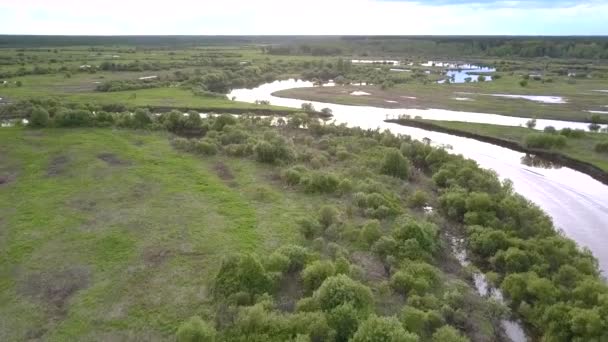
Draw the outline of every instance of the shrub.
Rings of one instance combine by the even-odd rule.
[[[272,141],[264,140],[257,143],[254,148],[254,152],[257,160],[264,163],[275,163],[281,161],[290,161],[293,157],[293,151],[289,147],[284,139],[277,137],[272,139]]]
[[[409,163],[407,159],[403,156],[399,150],[395,148],[390,148],[385,155],[381,170],[383,174],[385,174],[402,179],[406,179],[408,177],[409,167]]]
[[[48,125],[49,119],[49,113],[44,108],[37,106],[32,110],[32,112],[29,119],[29,126],[38,128],[45,127]]]
[[[544,133],[554,134],[557,133],[557,129],[556,131],[555,127],[551,126],[546,126],[543,130]]]
[[[188,320],[180,325],[180,327],[178,328],[176,336],[177,342],[211,342],[215,341],[217,333],[215,329],[211,326],[205,322],[198,316],[193,316]]]
[[[234,255],[228,257],[222,261],[219,271],[215,278],[215,283],[213,289],[214,295],[222,297],[227,297],[242,292],[252,295],[261,294],[269,291],[271,287],[271,283],[264,267],[256,257],[251,255]]]
[[[298,225],[299,229],[303,236],[307,239],[311,239],[315,237],[321,232],[321,228],[318,222],[319,221],[317,221],[313,219],[307,218],[298,221]]]
[[[138,108],[135,112],[133,116],[133,127],[138,128],[144,128],[153,122],[151,121],[149,110],[145,109]]]
[[[373,308],[373,298],[371,290],[366,286],[344,275],[339,274],[326,279],[322,284],[317,291],[314,292],[313,297],[317,302],[323,311],[328,312],[344,304],[351,304],[358,312],[367,313],[371,312]]]
[[[418,190],[409,198],[409,205],[414,208],[421,208],[423,207],[427,204],[428,200],[428,196],[424,191]]]
[[[217,154],[218,150],[217,145],[211,141],[207,140],[200,140],[198,141],[197,141],[193,144],[193,148],[194,152],[205,155],[213,155]]]
[[[305,248],[300,246],[292,245],[286,245],[281,247],[272,254],[276,253],[287,257],[288,262],[286,266],[285,272],[291,272],[300,271],[312,258],[311,253]]]
[[[395,317],[382,317],[372,316],[362,323],[361,324],[351,340],[353,342],[418,342],[419,338],[417,335],[406,331]]]
[[[87,126],[91,125],[93,117],[92,113],[87,110],[65,110],[58,112],[54,119],[55,123],[60,127],[78,127]]]
[[[317,289],[326,279],[335,274],[335,267],[331,261],[315,261],[304,269],[302,272],[302,278],[304,286],[305,291],[311,293]]]
[[[536,119],[531,119],[526,122],[526,128],[527,126],[530,130],[531,129],[535,128],[537,123]]]
[[[608,153],[608,141],[604,141],[596,144],[594,148],[596,152],[601,153]]]
[[[439,280],[439,272],[436,268],[429,264],[424,262],[408,262],[403,269],[392,275],[390,283],[392,288],[396,291],[403,294],[408,295],[412,293],[416,293],[421,295],[436,285]]]
[[[332,328],[336,331],[336,341],[348,341],[357,330],[359,325],[360,316],[356,309],[351,304],[346,304],[334,308],[328,315],[328,322]]]
[[[522,87],[526,87],[528,85],[528,81],[524,79],[525,80],[521,80],[519,83],[520,86]]]
[[[305,187],[306,191],[314,193],[332,193],[336,192],[340,182],[337,176],[331,173],[326,173],[318,171],[311,173],[301,181]]]
[[[593,132],[596,132],[600,130],[601,126],[597,123],[592,123],[588,125],[589,130]]]
[[[567,141],[565,137],[561,135],[546,134],[540,133],[535,133],[529,134],[524,138],[524,146],[531,148],[539,148],[543,149],[562,148],[566,146]]]
[[[216,131],[222,131],[226,125],[233,125],[237,123],[237,121],[235,117],[229,114],[223,114],[216,117],[212,126],[212,129]]]
[[[450,326],[444,326],[436,331],[432,336],[432,342],[469,342],[470,340],[466,337],[462,336],[460,332],[454,328]]]
[[[574,130],[570,128],[563,128],[560,132],[560,134],[569,138],[581,138],[585,136],[585,131],[581,129],[574,129]]]
[[[319,222],[322,226],[326,228],[335,223],[338,221],[339,212],[338,211],[335,207],[329,206],[326,205],[321,208],[319,212]]]
[[[365,242],[366,244],[371,246],[373,244],[383,235],[380,228],[380,222],[376,220],[373,220],[366,223],[361,230],[360,234],[361,236],[361,240]]]

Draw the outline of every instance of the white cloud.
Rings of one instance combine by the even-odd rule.
[[[608,15],[608,3],[603,1],[565,2],[560,5],[529,6],[520,1],[501,1],[491,4],[473,0],[469,4],[435,5],[398,1],[352,0],[310,0],[306,1],[266,0],[251,1],[241,0],[208,1],[192,0],[148,1],[150,2],[109,0],[89,2],[70,0],[45,1],[41,0],[0,0],[0,33],[9,34],[248,34],[488,34],[608,34],[608,26],[603,21]]]

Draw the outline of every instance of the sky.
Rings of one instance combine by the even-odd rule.
[[[0,0],[0,34],[115,35],[608,35],[608,0],[427,0],[213,0],[154,0],[140,1],[118,0]]]

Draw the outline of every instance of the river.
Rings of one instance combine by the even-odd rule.
[[[482,167],[494,170],[501,179],[510,179],[513,183],[514,190],[538,205],[553,219],[555,226],[581,246],[589,248],[599,261],[604,276],[608,271],[608,202],[608,187],[587,175],[565,167],[557,168],[541,168],[522,164],[522,159],[525,155],[516,151],[470,139],[384,122],[387,117],[395,117],[402,114],[427,118],[490,123],[517,126],[525,123],[529,118],[515,118],[492,114],[459,112],[446,110],[389,109],[365,106],[351,106],[317,102],[312,102],[316,109],[328,108],[332,110],[336,123],[344,123],[352,127],[389,129],[392,133],[409,135],[416,139],[430,138],[435,145],[450,145],[452,153],[457,153],[474,160]],[[288,80],[268,83],[253,89],[237,89],[228,94],[229,99],[234,97],[237,101],[252,102],[263,99],[274,105],[296,108],[300,108],[301,104],[309,101],[275,97],[272,93],[281,90],[300,87],[313,87],[311,82]],[[549,125],[560,129],[565,127],[578,128],[586,128],[583,123],[549,120],[537,120],[537,128],[541,129]]]

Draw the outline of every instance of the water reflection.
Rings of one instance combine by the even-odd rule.
[[[563,168],[561,164],[553,162],[533,154],[526,154],[521,157],[521,163],[527,166],[546,169],[558,169]]]

